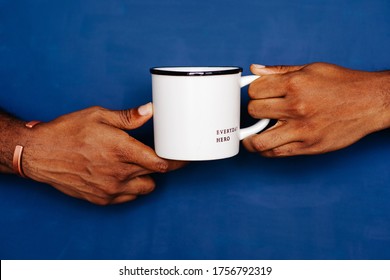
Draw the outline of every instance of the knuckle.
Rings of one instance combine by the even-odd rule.
[[[308,112],[308,109],[306,104],[302,102],[297,102],[292,108],[294,115],[301,117],[307,116]]]
[[[112,198],[107,197],[103,198],[99,198],[101,197],[97,198],[91,199],[88,201],[96,205],[101,206],[107,206],[111,204],[112,202]]]
[[[138,181],[138,185],[136,191],[137,194],[147,194],[151,192],[155,189],[155,183],[153,179],[149,177],[137,177]]]
[[[98,112],[104,110],[104,108],[100,106],[92,106],[87,109],[85,109],[91,112]]]
[[[304,117],[308,117],[312,110],[311,109],[309,104],[303,100],[298,96],[293,97],[295,98],[291,98],[290,103],[288,110],[288,114],[294,117],[302,118]]]
[[[114,196],[120,194],[122,192],[122,188],[120,183],[113,183],[106,187],[104,191],[108,198],[109,197]]]
[[[253,147],[256,151],[260,151],[260,152],[268,150],[266,143],[260,139],[254,139],[254,141],[252,143]]]
[[[336,66],[328,63],[322,62],[315,62],[311,64],[310,63],[309,68],[313,68],[317,69],[322,68],[320,69],[325,68],[333,68]]]
[[[119,113],[119,121],[123,126],[127,126],[131,125],[134,121],[134,119],[131,113],[131,110],[120,110]]]
[[[99,119],[102,118],[103,115],[105,111],[107,111],[106,109],[100,106],[93,106],[88,109],[88,112],[91,116]]]
[[[285,157],[293,154],[293,149],[291,148],[287,148],[277,147],[272,150],[273,156],[274,157]]]
[[[305,83],[304,80],[305,79],[302,74],[292,73],[286,75],[286,87],[288,92],[290,93],[294,93],[300,90],[298,89]]]
[[[121,182],[126,181],[129,177],[129,172],[126,170],[117,170],[116,172],[112,174],[113,179],[117,182]]]
[[[257,107],[255,105],[251,100],[248,105],[248,114],[253,117],[256,117],[258,113]]]
[[[257,96],[257,92],[256,87],[254,83],[253,83],[249,85],[248,90],[248,94],[251,99],[255,99]]]

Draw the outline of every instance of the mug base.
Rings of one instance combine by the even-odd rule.
[[[164,159],[172,160],[189,161],[209,161],[225,159],[233,157],[237,155],[238,153],[237,151],[237,153],[229,155],[219,156],[210,156],[206,157],[198,156],[178,156],[166,155],[157,153],[158,156]]]

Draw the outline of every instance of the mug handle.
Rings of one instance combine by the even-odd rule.
[[[251,126],[239,130],[239,140],[241,140],[251,135],[258,133],[264,129],[269,123],[271,119],[262,119],[258,121],[258,122]],[[248,85],[257,79],[261,77],[257,75],[249,75],[247,76],[242,76],[240,82],[240,86],[241,88]]]

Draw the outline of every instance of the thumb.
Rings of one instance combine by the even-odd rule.
[[[152,116],[153,112],[152,104],[151,102],[136,108],[124,110],[109,111],[107,115],[106,122],[113,126],[123,130],[131,130],[139,127],[146,123]]]
[[[267,66],[255,64],[252,64],[250,67],[251,72],[256,75],[262,76],[263,75],[282,74],[286,73],[300,70],[306,66],[307,65],[295,66],[278,65],[276,66]]]

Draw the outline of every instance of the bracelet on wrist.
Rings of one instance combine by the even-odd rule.
[[[13,156],[13,171],[21,177],[25,178],[28,177],[24,174],[22,166],[22,159],[24,147],[21,145],[16,145]],[[25,127],[32,129],[35,126],[41,122],[39,121],[31,121],[27,123],[26,122]]]

